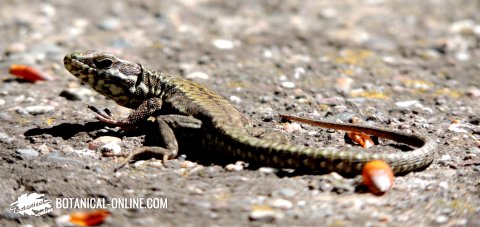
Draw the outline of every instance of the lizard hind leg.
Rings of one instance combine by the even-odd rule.
[[[179,128],[184,128],[197,129],[201,128],[202,124],[201,120],[195,118],[190,116],[179,115],[175,114],[172,114],[168,115],[161,115],[157,117],[157,118],[162,120],[166,122],[170,127],[174,129]]]
[[[158,136],[155,138],[165,147],[157,146],[144,146],[137,149],[128,155],[125,159],[119,166],[114,169],[114,173],[117,171],[131,161],[135,159],[140,158],[140,156],[160,157],[164,163],[169,159],[176,158],[178,151],[178,143],[172,129],[167,122],[160,117],[157,117],[156,123],[157,123]]]
[[[290,140],[289,139],[285,134],[280,131],[269,130],[264,128],[251,128],[249,131],[253,136],[264,140],[272,141],[277,142],[283,144],[290,144]]]
[[[122,168],[131,161],[135,159],[140,156],[149,156],[153,157],[157,156],[162,158],[163,163],[165,163],[168,159],[176,156],[177,151],[156,146],[144,146],[137,149],[128,155],[122,163],[114,169],[114,173],[115,172]]]

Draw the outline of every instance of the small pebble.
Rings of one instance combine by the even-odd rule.
[[[65,90],[61,91],[60,96],[66,98],[67,100],[78,101],[87,101],[95,95],[95,92],[91,89],[84,87],[78,87],[76,88],[69,88]]]
[[[30,149],[18,149],[17,148],[16,153],[19,154],[24,157],[29,158],[35,157],[39,156],[39,152],[34,149],[28,148]]]
[[[244,169],[243,162],[237,162],[234,164],[229,164],[225,166],[226,170],[231,171],[242,171]]]
[[[205,80],[209,79],[209,75],[203,72],[194,72],[192,73],[191,73],[185,76],[188,79],[201,79]]]
[[[114,143],[121,143],[121,139],[117,137],[109,136],[102,136],[97,138],[93,141],[93,142],[101,144]]]
[[[348,109],[348,107],[344,105],[337,105],[333,107],[333,110],[338,113],[346,112]]]
[[[412,186],[414,185],[422,189],[425,189],[429,184],[429,182],[428,181],[417,178],[416,178],[412,180],[411,184]]]
[[[85,27],[89,24],[89,20],[82,18],[75,18],[73,21],[73,26],[77,27],[81,27],[81,28]]]
[[[453,131],[451,132],[464,133],[468,133],[471,128],[471,126],[466,124],[456,123],[452,123],[454,124],[449,125],[448,130]]]
[[[52,161],[67,162],[81,164],[83,163],[77,159],[69,158],[61,156],[59,153],[54,151],[54,152],[49,153],[46,157],[47,160]]]
[[[278,170],[278,169],[270,167],[262,167],[257,170],[263,173],[269,174],[273,174],[279,171]]]
[[[316,135],[320,133],[316,131],[307,131],[307,135],[311,136],[315,136]]]
[[[18,43],[13,43],[9,45],[6,49],[6,53],[9,54],[15,54],[24,52],[26,49],[26,45],[24,43],[16,42]]]
[[[100,148],[101,153],[105,156],[121,156],[122,154],[121,146],[116,142],[111,142],[104,145]]]
[[[180,164],[181,168],[192,168],[198,165],[197,164],[197,163],[189,161],[184,161]]]
[[[121,26],[120,20],[119,20],[116,18],[108,18],[104,20],[99,24],[99,28],[103,30],[111,31],[112,30],[116,30],[120,28]]]
[[[73,150],[75,153],[81,156],[95,156],[96,154],[97,153],[93,150],[92,150],[85,148],[86,149],[77,150]]]
[[[18,227],[35,227],[31,224],[23,224]]]
[[[418,56],[425,60],[434,60],[439,58],[440,57],[441,57],[440,53],[438,51],[430,49],[426,49],[426,50],[419,51]]]
[[[395,105],[401,108],[405,109],[410,108],[414,108],[418,110],[420,110],[424,113],[429,114],[433,114],[433,109],[426,107],[419,102],[421,101],[415,100],[407,100],[409,101],[404,101],[396,102]]]
[[[232,49],[234,46],[234,42],[230,41],[231,40],[220,39],[216,39],[212,41],[212,43],[216,48],[221,49]]]
[[[55,222],[57,226],[75,226],[70,222],[70,218],[71,219],[69,214],[64,214],[66,215],[57,216],[59,217],[55,218]]]
[[[471,59],[471,54],[466,51],[460,51],[456,53],[455,54],[455,58],[459,61],[467,61]]]
[[[391,56],[385,56],[382,58],[383,62],[384,62],[388,64],[395,65],[397,63],[397,59],[395,57]]]
[[[287,123],[283,125],[283,129],[285,132],[290,133],[301,130],[302,129],[300,124],[293,122],[295,123]]]
[[[379,214],[378,216],[378,220],[382,222],[391,222],[393,219],[392,215],[384,214]]]
[[[297,193],[297,191],[293,189],[289,188],[283,188],[278,190],[279,195],[282,196],[289,198],[295,196]]]
[[[41,145],[37,147],[38,151],[42,154],[49,154],[51,150],[46,144],[41,144]]]
[[[278,213],[273,209],[269,206],[254,206],[249,215],[249,218],[252,220],[273,221],[281,218],[284,216],[280,213]]]
[[[448,161],[452,159],[450,155],[446,154],[444,155],[442,155],[439,159],[439,161]]]
[[[56,12],[56,11],[55,7],[49,4],[43,4],[41,7],[41,12],[46,16],[50,17],[55,16]]]
[[[480,37],[480,25],[476,25],[473,30],[473,32],[479,39]]]
[[[468,220],[466,219],[453,219],[455,220],[450,220],[449,222],[449,226],[467,226],[468,222]]]
[[[145,164],[147,162],[144,160],[141,160],[137,161],[133,164],[134,168],[138,168]]]
[[[345,28],[343,29],[333,29],[328,31],[326,35],[331,39],[333,40],[337,40],[347,42],[352,42],[356,44],[361,44],[366,43],[371,40],[371,36],[369,32],[364,29],[360,28]]]
[[[112,153],[107,152],[111,149],[114,149],[116,153],[117,152],[119,148],[120,150],[121,139],[117,137],[109,136],[101,136],[92,141],[93,142],[88,143],[88,149],[100,151],[104,156],[117,156]],[[106,147],[105,148],[103,147],[107,144],[111,144]],[[118,148],[114,148],[117,147],[118,145]],[[117,145],[112,145],[115,144]]]
[[[440,215],[435,218],[435,222],[438,224],[444,224],[448,221],[448,217],[443,215]]]
[[[353,113],[341,112],[332,116],[330,116],[326,119],[335,122],[339,122],[339,123],[343,122],[347,122],[354,117],[354,115]]]
[[[330,172],[332,173],[328,174],[329,176],[336,180],[344,180],[345,178],[341,175],[336,172]]]
[[[85,29],[89,23],[89,21],[83,18],[78,18],[73,20],[73,27],[72,25],[69,29],[68,27],[68,33],[71,35],[80,35],[84,33],[85,33]]]
[[[205,167],[200,165],[201,166],[197,166],[190,169],[189,173],[191,174],[202,171],[202,169],[203,171]]]
[[[448,190],[449,187],[447,182],[443,181],[439,183],[439,187],[443,189],[444,190]]]
[[[341,78],[337,78],[336,81],[335,88],[340,91],[347,92],[351,89],[352,83],[353,85],[354,80],[348,77],[339,77]]]
[[[26,96],[22,94],[22,95],[15,96],[14,101],[15,102],[23,102],[26,98]]]
[[[0,99],[0,106],[1,106],[5,105],[6,101],[4,99]]]
[[[272,51],[271,51],[267,49],[263,51],[263,56],[266,58],[272,58],[273,56],[273,55]]]
[[[152,167],[158,168],[162,168],[163,166],[163,161],[161,160],[152,160],[148,162],[148,165]]]
[[[320,94],[316,94],[315,97],[315,99],[319,104],[334,105],[344,104],[345,103],[345,99],[341,97],[324,97]]]
[[[296,67],[294,71],[294,76],[293,76],[295,79],[299,79],[301,76],[302,75],[305,73],[305,69],[302,67]]]
[[[466,93],[467,96],[475,98],[480,97],[480,89],[476,87],[472,87],[468,89]]]
[[[338,13],[338,11],[337,10],[333,8],[328,8],[329,7],[322,9],[320,12],[320,14],[323,18],[328,19],[333,19],[337,17]]]
[[[230,96],[230,98],[229,98],[231,102],[232,102],[236,104],[240,103],[242,101],[240,97],[236,96]]]
[[[26,113],[27,113],[31,115],[39,115],[48,113],[52,113],[55,109],[55,107],[51,106],[28,106],[30,107],[26,107],[22,109],[26,111]],[[19,111],[17,108],[17,112]]]
[[[293,206],[292,202],[288,201],[290,200],[280,199],[276,199],[272,201],[271,201],[270,205],[275,208],[284,209],[286,210],[292,208]]]
[[[8,144],[9,143],[13,142],[14,140],[14,138],[9,136],[8,134],[1,132],[0,133],[0,142]]]
[[[467,153],[474,154],[480,154],[480,148],[478,147],[472,147],[468,149],[467,152]]]
[[[451,24],[449,29],[451,33],[458,34],[472,34],[475,26],[475,23],[471,20],[459,20],[461,21],[457,21]]]
[[[281,86],[284,88],[290,89],[295,88],[295,83],[293,82],[287,81],[285,81],[281,83]]]
[[[188,191],[194,194],[200,195],[204,193],[204,190],[194,185],[188,185],[184,188]]]
[[[419,101],[417,100],[410,100],[408,101],[404,101],[396,102],[395,105],[399,107],[406,108],[412,106],[419,107],[423,107]]]

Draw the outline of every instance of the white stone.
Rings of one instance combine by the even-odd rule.
[[[292,201],[291,203],[289,200],[281,199],[276,199],[271,202],[271,206],[275,208],[285,209],[289,209],[293,207]]]
[[[230,98],[229,98],[231,102],[238,104],[239,103],[242,101],[241,98],[240,98],[237,96],[230,96]]]
[[[115,142],[111,142],[106,144],[101,148],[102,152],[108,152],[112,154],[113,156],[117,156],[121,154],[121,148],[119,144]]]
[[[287,81],[285,81],[281,83],[281,85],[282,87],[290,89],[295,88],[295,83],[293,82]]]
[[[206,80],[209,79],[209,75],[203,72],[193,72],[187,75],[186,76],[187,79],[202,79]]]
[[[234,42],[230,40],[222,39],[216,39],[212,41],[212,43],[216,48],[221,49],[232,49],[234,46]]]

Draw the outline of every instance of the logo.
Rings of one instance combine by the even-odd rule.
[[[53,211],[53,209],[51,205],[52,201],[45,198],[44,194],[32,193],[30,194],[26,193],[17,198],[16,202],[10,204],[10,209],[14,212],[22,215],[39,216],[49,213]]]

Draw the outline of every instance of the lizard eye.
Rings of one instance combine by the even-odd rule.
[[[101,69],[106,69],[111,67],[113,63],[113,60],[108,58],[103,58],[97,59],[98,58],[94,59],[93,64],[94,62],[95,66]]]

